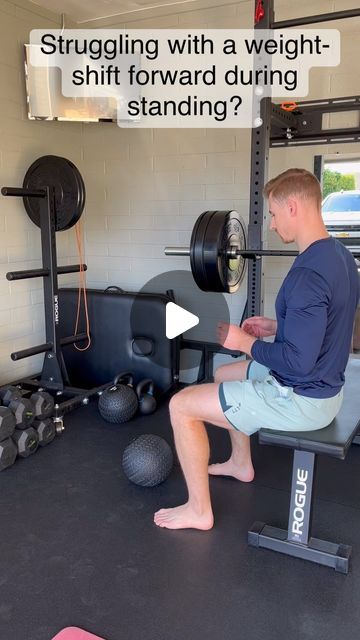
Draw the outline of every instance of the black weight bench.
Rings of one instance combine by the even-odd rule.
[[[360,444],[358,432],[360,425],[360,360],[354,359],[349,361],[345,374],[344,399],[342,407],[338,415],[328,427],[310,432],[286,432],[263,429],[259,431],[259,443],[280,446],[294,449],[294,456],[288,531],[256,521],[248,533],[248,542],[251,546],[264,548],[307,560],[334,568],[337,572],[348,573],[351,546],[341,544],[337,544],[310,537],[310,530],[312,506],[312,491],[316,458],[317,454],[329,455],[342,460],[346,457],[347,452],[352,443]]]

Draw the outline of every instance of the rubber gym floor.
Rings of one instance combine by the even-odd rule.
[[[167,403],[163,402],[154,415],[137,418],[126,425],[114,426],[103,422],[94,403],[67,414],[65,434],[26,460],[21,460],[1,474],[0,640],[50,640],[62,627],[78,626],[109,640],[261,640],[316,639],[343,640],[357,637],[360,621],[358,598],[360,590],[360,447],[354,445],[344,462],[320,456],[318,461],[313,532],[318,537],[354,545],[350,573],[346,576],[329,569],[272,552],[247,547],[247,530],[256,519],[281,527],[287,526],[292,454],[289,450],[259,445],[253,436],[253,455],[257,476],[252,484],[243,484],[227,478],[211,478],[211,486],[216,522],[211,532],[161,530],[153,524],[153,514],[159,507],[176,505],[186,498],[185,486],[178,464],[164,484],[152,489],[141,488],[129,483],[121,469],[122,451],[133,438],[142,433],[157,433],[172,442]],[[229,450],[228,434],[209,426],[213,460],[224,460]]]

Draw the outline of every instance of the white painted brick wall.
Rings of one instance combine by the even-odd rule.
[[[250,132],[223,129],[209,130],[141,130],[121,129],[114,124],[105,123],[92,125],[28,122],[25,113],[21,42],[26,42],[30,28],[55,24],[49,14],[21,0],[22,8],[4,0],[0,0],[0,86],[6,86],[6,97],[0,99],[0,164],[2,184],[20,184],[27,167],[39,155],[51,153],[68,157],[78,165],[86,183],[87,199],[84,217],[88,286],[103,288],[112,283],[130,290],[139,290],[151,276],[166,270],[189,268],[189,260],[182,258],[165,258],[163,248],[167,245],[188,244],[194,220],[206,209],[237,208],[247,221],[249,204]],[[38,280],[8,284],[5,279],[6,270],[38,266],[40,257],[40,235],[26,216],[20,201],[0,199],[0,232],[3,239],[0,249],[0,382],[41,368],[41,356],[13,364],[8,357],[12,350],[29,346],[43,340],[42,289]],[[139,20],[139,13],[128,24],[110,18],[103,23],[108,27],[151,28],[249,28],[252,24],[253,2],[242,2],[186,12],[184,5],[175,15],[168,6],[163,15]],[[343,28],[341,65],[334,69],[313,69],[310,76],[310,97],[324,97],[359,93],[359,76],[350,72],[360,53],[359,26],[358,20],[347,26],[344,22],[330,25]],[[269,153],[271,177],[293,165],[312,169],[314,155],[328,153],[360,153],[360,145],[273,150]],[[264,261],[265,283],[265,314],[272,315],[276,293],[291,263],[289,259]],[[305,0],[302,4],[276,0],[276,20],[315,13],[313,0]],[[58,234],[59,263],[77,262],[73,231]],[[246,277],[239,293],[227,298],[232,320],[238,323],[245,303]],[[359,5],[357,0],[320,0],[316,4],[316,14]],[[281,247],[276,237],[265,234],[270,247]],[[68,285],[74,283],[74,276],[67,276],[60,281]],[[97,22],[85,26],[102,26]],[[217,363],[227,359],[218,356]]]
[[[122,130],[115,127],[100,127],[84,127],[84,164],[85,174],[90,152],[96,150],[98,160],[105,163],[105,175],[102,182],[105,186],[105,197],[101,217],[92,204],[86,234],[86,245],[91,254],[91,267],[88,273],[88,280],[91,285],[117,284],[126,289],[138,290],[152,277],[165,271],[176,269],[189,269],[189,261],[185,258],[165,258],[163,251],[166,245],[189,244],[192,228],[197,217],[206,209],[223,209],[241,208],[244,218],[248,217],[249,154],[250,144],[249,132],[238,132],[234,130]],[[129,27],[159,28],[174,27],[233,27],[235,19],[244,17],[244,8],[234,4],[205,10],[185,12],[168,18],[132,22]],[[238,321],[245,303],[246,287],[245,281],[238,296],[226,296],[233,321]],[[246,8],[246,19],[241,26],[248,27],[251,23],[251,12]],[[195,377],[196,371],[191,371],[184,379],[190,380]],[[186,292],[181,291],[181,300],[186,307]],[[103,249],[102,253],[93,249],[100,244]],[[103,198],[101,185],[98,195],[99,200]],[[94,267],[94,258],[99,260],[98,268]],[[91,190],[95,196],[96,179]]]
[[[59,21],[58,17],[23,0],[16,3],[1,0],[0,5],[0,84],[1,88],[0,109],[0,186],[21,186],[25,172],[31,163],[41,155],[54,154],[67,157],[78,164],[81,158],[82,125],[76,124],[31,122],[27,120],[23,63],[23,44],[29,41],[29,31],[33,28],[58,27]],[[40,230],[35,227],[26,214],[21,199],[0,197],[0,384],[41,370],[43,355],[13,363],[9,354],[16,349],[25,348],[44,342],[44,318],[42,286],[42,279],[32,279],[9,283],[6,279],[6,272],[13,270],[29,269],[41,266]],[[74,251],[73,231],[58,233],[58,256],[60,264],[67,264]],[[70,282],[68,275],[64,280]]]

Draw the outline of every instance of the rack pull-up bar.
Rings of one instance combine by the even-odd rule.
[[[274,22],[271,26],[272,29],[283,29],[291,27],[296,27],[300,26],[344,19],[356,17],[360,17],[360,8],[351,9],[342,11],[333,12],[326,14],[321,14],[310,16],[296,18],[282,21]]]

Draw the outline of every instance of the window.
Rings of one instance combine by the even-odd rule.
[[[343,155],[335,154],[327,156],[316,156],[314,166],[315,173],[321,181],[323,195],[322,214],[324,222],[330,234],[338,238],[352,249],[360,246],[360,159],[358,155],[352,154]]]
[[[338,193],[334,193],[326,197],[323,203],[322,208],[322,212],[325,213],[350,212],[355,215],[360,212],[360,189],[359,191]]]

